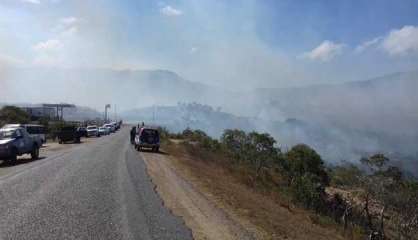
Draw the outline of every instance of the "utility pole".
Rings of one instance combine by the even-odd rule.
[[[114,120],[116,123],[116,104],[113,106],[115,107],[114,110]]]
[[[111,108],[111,105],[110,104],[106,104],[105,107],[105,119],[104,119],[107,124],[108,121],[108,108]]]

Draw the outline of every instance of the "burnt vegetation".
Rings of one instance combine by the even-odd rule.
[[[221,165],[239,177],[246,184],[257,191],[266,193],[273,192],[279,192],[281,196],[289,200],[289,206],[304,208],[310,211],[314,222],[327,222],[337,226],[345,236],[353,238],[360,236],[366,236],[370,239],[418,239],[418,183],[415,179],[404,176],[400,169],[392,165],[390,159],[383,154],[377,154],[360,159],[358,163],[345,163],[341,165],[332,167],[326,165],[319,154],[307,144],[298,144],[285,151],[279,148],[275,139],[266,133],[246,132],[235,129],[226,129],[219,140],[208,136],[204,131],[187,129],[178,134],[173,134],[161,128],[162,138],[167,144],[171,144],[169,139],[178,139],[182,141],[191,155],[198,156],[202,160]]]

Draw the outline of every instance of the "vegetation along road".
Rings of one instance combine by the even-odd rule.
[[[1,174],[0,179],[0,239],[192,239],[191,232],[185,225],[182,219],[173,215],[163,205],[162,201],[154,190],[154,186],[146,172],[145,165],[139,154],[130,146],[128,137],[128,129],[125,128],[111,136],[64,149],[59,149],[42,156],[40,160],[11,167],[11,170]]]

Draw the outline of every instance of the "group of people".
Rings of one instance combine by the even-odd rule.
[[[138,126],[133,126],[130,132],[130,140],[133,145],[135,141],[135,136],[138,128],[139,130],[140,128],[145,126],[144,122],[141,122],[143,123],[136,125]]]

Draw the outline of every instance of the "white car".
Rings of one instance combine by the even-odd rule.
[[[98,128],[96,125],[90,125],[92,126],[88,126],[87,129],[87,137],[98,137],[100,136]]]
[[[99,130],[99,135],[102,135],[100,136],[104,135],[108,135],[109,133],[108,129],[105,127],[99,127],[98,132]]]
[[[115,129],[113,125],[111,124],[105,124],[104,126],[107,128],[109,128],[110,132],[115,132]]]

